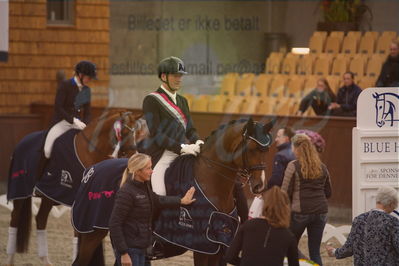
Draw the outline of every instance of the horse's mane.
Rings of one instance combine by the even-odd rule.
[[[212,131],[210,135],[209,136],[205,138],[205,143],[206,143],[211,140],[212,140],[214,136],[218,133],[222,132],[231,126],[240,123],[245,123],[249,120],[247,119],[240,119],[238,120],[232,120],[225,124],[223,124],[216,129]]]

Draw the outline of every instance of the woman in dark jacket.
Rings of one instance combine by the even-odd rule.
[[[263,216],[246,221],[240,228],[225,256],[226,261],[234,265],[246,266],[283,265],[284,257],[287,256],[289,265],[299,265],[297,247],[297,243],[295,237],[288,228],[290,223],[290,213],[289,200],[287,194],[278,187],[274,186],[263,194],[264,205],[263,210]],[[238,256],[241,250],[241,257]]]
[[[297,160],[291,161],[286,168],[282,186],[282,190],[287,192],[291,200],[291,223],[290,228],[296,237],[298,243],[305,229],[307,229],[308,235],[308,243],[310,259],[322,266],[322,260],[320,254],[320,247],[324,229],[327,220],[328,206],[327,200],[331,195],[331,186],[330,177],[327,168],[321,161],[315,147],[312,143],[309,137],[304,134],[297,134],[291,140],[292,148]]]
[[[336,97],[329,85],[328,81],[324,78],[318,79],[316,88],[303,98],[300,104],[299,110],[298,111],[298,115],[301,115],[311,106],[317,115],[328,115],[328,107],[331,103],[336,101]]]
[[[126,169],[121,180],[120,189],[117,193],[114,206],[109,223],[110,236],[115,250],[118,265],[124,265],[145,266],[145,249],[151,245],[152,223],[152,215],[155,208],[162,207],[176,207],[190,204],[196,200],[192,198],[195,191],[193,187],[189,189],[183,198],[164,196],[159,196],[152,191],[149,185],[150,178],[153,171],[152,166],[151,159],[148,155],[137,153],[130,158]]]

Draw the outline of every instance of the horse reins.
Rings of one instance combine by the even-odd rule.
[[[252,172],[255,171],[261,171],[266,169],[266,165],[264,163],[255,165],[250,167],[249,168],[248,153],[248,140],[253,140],[257,142],[254,138],[248,136],[246,129],[242,136],[242,140],[239,145],[239,147],[242,146],[241,154],[242,160],[243,168],[239,168],[231,167],[225,164],[216,161],[206,157],[207,156],[201,156],[199,157],[205,161],[206,161],[206,165],[210,168],[212,168],[213,167],[208,164],[211,163],[215,165],[216,165],[234,172],[238,172],[238,175],[246,178],[244,185],[249,182],[249,181],[252,176]],[[219,175],[223,177],[234,181],[236,180],[236,176],[233,177],[227,176],[218,172],[215,172]],[[233,153],[237,153],[239,149],[238,149]]]

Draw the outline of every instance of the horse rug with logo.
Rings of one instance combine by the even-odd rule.
[[[175,245],[194,251],[207,254],[216,254],[219,250],[221,245],[229,246],[233,239],[237,231],[239,223],[236,209],[232,210],[229,214],[221,212],[207,199],[201,188],[195,179],[193,173],[195,157],[191,155],[180,156],[170,165],[165,174],[165,183],[168,196],[176,196],[183,197],[190,187],[194,186],[196,190],[194,197],[196,200],[193,204],[180,207],[176,209],[163,209],[155,223],[155,227],[154,234],[166,241]]]
[[[58,203],[68,206],[72,206],[76,194],[80,184],[84,169],[85,169],[76,152],[75,143],[75,137],[79,130],[71,129],[63,134],[55,141],[51,155],[51,158],[40,180],[36,185],[35,189],[47,197]]]
[[[118,159],[111,159],[105,160],[85,170],[81,183],[72,208],[72,223],[75,229],[76,230],[81,233],[87,233],[91,232],[95,229],[108,229],[109,227],[108,223],[113,207],[116,193],[119,189],[119,186],[123,173],[127,166],[128,158],[120,158]]]

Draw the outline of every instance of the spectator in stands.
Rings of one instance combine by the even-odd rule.
[[[331,115],[342,116],[356,116],[357,102],[358,97],[362,90],[354,82],[354,74],[351,72],[346,72],[343,76],[343,80],[344,86],[339,89],[337,96],[337,101],[330,104],[328,109],[331,110]]]
[[[278,130],[275,140],[277,149],[278,151],[274,157],[273,167],[272,174],[268,183],[268,188],[271,188],[273,186],[277,186],[281,187],[283,180],[285,170],[289,162],[295,159],[295,157],[291,149],[291,139],[295,134],[293,130],[289,127],[285,127]]]
[[[354,265],[399,265],[399,220],[389,214],[398,206],[398,193],[394,188],[385,186],[378,189],[376,197],[376,208],[358,216],[353,221],[351,231],[344,245],[340,248],[336,249],[329,245],[326,246],[329,256],[335,257],[339,259],[351,256],[354,256]]]
[[[188,190],[183,198],[172,196],[159,196],[151,190],[149,182],[152,174],[152,164],[150,156],[140,153],[136,153],[128,160],[128,165],[123,174],[119,190],[117,192],[113,209],[109,223],[110,234],[113,246],[115,250],[117,265],[145,266],[145,249],[151,245],[152,225],[152,216],[155,209],[161,207],[177,207],[181,205],[188,205],[196,200],[192,198],[195,191],[194,186]]]
[[[305,229],[307,229],[308,235],[308,246],[310,259],[322,266],[322,260],[320,254],[320,246],[327,217],[328,207],[327,200],[331,195],[331,186],[329,173],[326,167],[321,161],[315,147],[311,142],[309,137],[303,134],[297,134],[292,139],[293,151],[297,159],[289,163],[286,169],[282,186],[282,190],[287,192],[291,200],[291,223],[290,228],[296,237],[298,243]]]
[[[390,53],[383,65],[381,71],[381,72],[376,83],[377,88],[378,87],[399,87],[399,42],[397,41],[393,41],[390,46]]]
[[[290,213],[289,200],[287,194],[278,187],[273,187],[264,193],[262,196],[265,203],[263,209],[263,216],[249,220],[240,227],[234,239],[225,256],[226,261],[234,265],[246,266],[283,265],[284,257],[287,256],[289,265],[299,265],[296,240],[292,232],[288,229],[290,221]],[[238,256],[241,250],[241,257]]]
[[[302,115],[307,110],[309,106],[313,106],[312,107],[314,111],[317,115],[326,115],[330,112],[328,109],[329,105],[336,100],[335,95],[331,89],[328,82],[325,78],[318,79],[316,88],[303,98],[300,105],[297,115]]]

